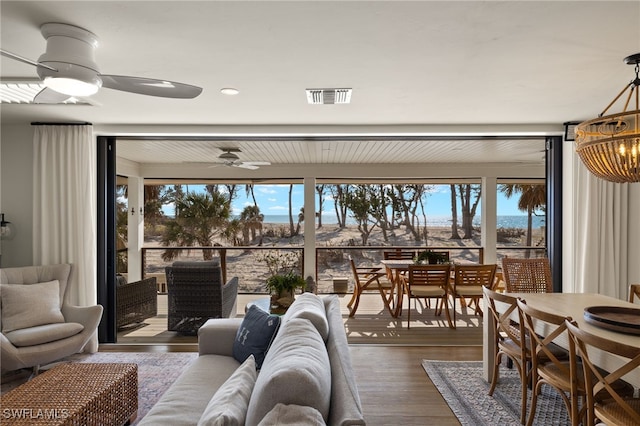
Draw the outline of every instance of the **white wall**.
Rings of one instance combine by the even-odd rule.
[[[30,124],[15,124],[13,125],[2,125],[0,136],[0,211],[5,214],[5,220],[10,221],[15,227],[16,234],[12,240],[0,240],[0,251],[1,255],[0,266],[5,267],[24,266],[32,264],[33,240],[32,226],[33,220],[33,173],[32,169],[33,147],[33,132]]]

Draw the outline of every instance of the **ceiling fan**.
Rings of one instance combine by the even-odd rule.
[[[224,152],[218,156],[220,162],[209,167],[217,167],[220,165],[242,168],[251,170],[255,170],[262,166],[271,165],[271,162],[248,162],[240,161],[239,155],[235,154],[241,152],[241,150],[237,148],[219,148]]]
[[[38,67],[36,72],[46,87],[35,96],[34,103],[61,103],[72,97],[84,97],[94,95],[101,87],[140,94],[160,97],[189,99],[197,97],[202,91],[201,87],[170,81],[140,77],[101,74],[94,57],[95,49],[98,45],[98,37],[87,30],[73,25],[61,23],[46,23],[41,26],[41,32],[47,43],[46,51],[36,62],[0,48],[0,54],[9,58]]]

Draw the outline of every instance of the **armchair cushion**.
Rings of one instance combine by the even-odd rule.
[[[13,331],[47,324],[62,323],[65,319],[61,311],[60,288],[58,279],[47,282],[27,285],[19,284],[0,284],[2,295],[2,332],[7,333]]]
[[[73,336],[84,330],[84,326],[82,324],[70,322],[72,323],[59,323],[42,325],[13,331],[5,333],[5,337],[16,347],[22,347],[38,345],[63,339]]]

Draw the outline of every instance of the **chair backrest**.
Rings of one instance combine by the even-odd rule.
[[[526,336],[525,328],[522,320],[514,321],[513,317],[514,313],[519,313],[517,302],[516,298],[505,294],[499,293],[483,285],[483,293],[488,302],[487,308],[491,316],[495,323],[495,340],[503,338],[507,338],[511,340],[521,348],[522,352],[522,358],[525,359],[526,346],[523,342],[524,336]]]
[[[553,292],[552,278],[550,266],[548,258],[536,258],[526,259],[505,257],[502,261],[502,270],[507,292],[524,293],[548,293]]]
[[[497,265],[493,264],[488,264],[486,265],[455,265],[454,270],[454,286],[485,286],[491,288],[493,287]]]
[[[627,398],[623,398],[612,384],[617,380],[640,367],[640,348],[597,336],[579,328],[575,322],[566,320],[566,325],[570,339],[570,343],[575,347],[576,355],[581,358],[584,371],[585,386],[587,390],[588,424],[593,424],[593,414],[590,409],[594,406],[594,395],[605,389],[619,406],[621,410],[607,410],[609,417],[612,413],[615,417],[607,418],[599,414],[596,406],[596,415],[604,422],[608,424],[640,424],[640,413],[631,407]],[[596,366],[590,357],[594,349],[610,353],[629,360],[618,368],[607,373]],[[638,399],[634,402],[638,404]]]
[[[356,286],[359,286],[360,284],[359,275],[356,264],[351,255],[348,256],[348,257],[353,275],[355,282]]]
[[[399,250],[391,251],[384,251],[383,254],[383,258],[386,260],[390,260],[407,259],[411,260],[415,258],[417,252],[413,251],[405,251],[398,249]]]
[[[221,289],[223,284],[222,279],[222,273],[219,260],[214,260],[210,261],[203,261],[187,262],[175,261],[172,265],[165,268],[168,288],[180,286],[182,289],[186,289],[186,286],[199,286],[203,285],[212,286]]]
[[[449,282],[451,266],[448,263],[443,265],[409,265],[408,284],[409,288],[421,286],[439,287],[446,288]]]
[[[630,303],[634,303],[635,298],[639,298],[637,299],[640,300],[640,284],[631,284],[629,287],[629,301]]]
[[[526,300],[518,299],[517,304],[520,311],[520,317],[531,342],[530,348],[533,355],[533,368],[537,367],[538,362],[541,358],[547,362],[552,362],[560,372],[570,377],[570,369],[568,363],[563,363],[557,356],[558,352],[553,340],[557,339],[561,334],[566,333],[566,328],[565,319],[571,320],[571,318],[536,309],[526,304]]]
[[[0,269],[0,284],[34,284],[56,280],[60,281],[59,282],[60,300],[63,305],[65,302],[65,295],[69,278],[71,273],[72,268],[72,264],[57,264],[53,265],[31,266],[20,267],[4,268]]]

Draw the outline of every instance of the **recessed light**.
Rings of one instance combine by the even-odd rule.
[[[239,90],[234,88],[223,88],[219,91],[223,94],[231,96],[239,94]]]

